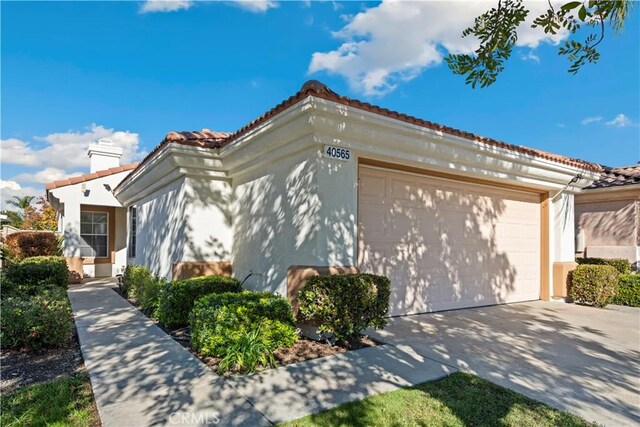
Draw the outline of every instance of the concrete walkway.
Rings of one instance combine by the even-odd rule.
[[[441,378],[454,370],[444,364],[427,359],[409,350],[403,350],[390,346],[381,346],[308,361],[237,378],[223,380],[160,329],[113,290],[113,282],[99,280],[70,288],[69,292],[85,364],[89,374],[103,426],[194,425],[243,425],[252,427],[290,420],[382,392]]]
[[[70,288],[68,293],[72,304],[85,365],[88,371],[103,427],[166,425],[236,425],[257,426],[270,424],[241,394],[183,348],[113,290],[108,282],[95,281],[84,285]]]
[[[403,350],[387,345],[383,345],[349,352],[290,365],[229,380],[241,391],[243,395],[273,423],[293,420],[309,414],[322,412],[345,403],[363,399],[372,395],[439,379],[457,370],[440,363],[425,358],[410,351]]]
[[[607,310],[570,304],[537,301],[533,302],[392,318],[385,330],[377,333],[377,338],[406,351],[413,351],[426,358],[447,364],[452,368],[472,372],[488,380],[558,408],[607,426],[640,426],[640,308],[610,306]]]

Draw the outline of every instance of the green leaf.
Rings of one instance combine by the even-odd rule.
[[[586,19],[587,15],[587,11],[585,7],[583,5],[582,8],[579,9],[578,14],[578,18],[582,21],[584,21]]]
[[[571,2],[564,4],[561,8],[562,11],[568,11],[574,9],[579,6],[582,5],[582,2],[578,1],[574,1],[572,2]]]

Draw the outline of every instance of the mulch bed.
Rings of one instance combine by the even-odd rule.
[[[291,347],[278,349],[273,353],[276,360],[276,367],[286,366],[287,365],[325,357],[358,349],[379,345],[379,343],[367,337],[363,337],[358,341],[350,344],[349,348],[331,344],[327,342],[316,341],[305,337],[300,337],[296,343]],[[180,343],[209,367],[216,370],[220,361],[220,358],[209,357],[203,356],[195,352],[187,345],[183,342]],[[232,371],[223,375],[228,376],[235,374]]]
[[[74,330],[73,338],[65,347],[45,349],[41,354],[36,354],[25,351],[9,349],[1,349],[0,354],[0,393],[5,394],[27,385],[53,380],[64,376],[77,374],[85,370],[82,356],[77,335]]]
[[[290,348],[285,348],[279,349],[274,352],[274,356],[278,367],[333,355],[363,348],[380,345],[382,344],[368,337],[363,336],[358,340],[349,343],[345,346],[333,345],[325,341],[317,341],[301,336],[295,344]],[[161,329],[181,345],[213,370],[217,369],[220,359],[201,355],[191,348],[188,336],[188,328],[182,328],[176,332],[166,327],[140,309],[135,299],[125,298],[128,302],[139,310]],[[122,296],[121,292],[117,289],[113,290]],[[229,376],[228,372],[225,376]]]

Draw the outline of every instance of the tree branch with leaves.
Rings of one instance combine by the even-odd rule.
[[[556,10],[550,0],[548,9],[533,21],[532,28],[537,28],[549,35],[557,35],[559,31],[567,31],[572,38],[563,42],[558,50],[558,54],[566,57],[571,63],[567,71],[575,75],[586,64],[599,62],[600,54],[597,49],[605,37],[605,30],[607,25],[616,31],[621,31],[634,3],[629,0],[609,1],[589,0],[587,1],[572,1],[564,4]],[[449,54],[445,59],[450,69],[456,74],[465,76],[465,81],[474,88],[478,85],[483,88],[493,84],[504,69],[504,64],[510,57],[518,39],[518,27],[523,23],[530,12],[520,0],[499,0],[497,6],[489,10],[476,18],[473,26],[464,30],[461,37],[476,36],[481,43],[473,54]],[[578,31],[586,26],[593,29],[582,42],[576,39]]]

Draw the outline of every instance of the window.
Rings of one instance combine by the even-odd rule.
[[[130,223],[129,236],[129,257],[134,258],[136,253],[136,239],[137,217],[137,210],[135,206],[131,206],[129,209],[129,219]]]
[[[80,247],[80,255],[83,257],[108,258],[108,214],[105,212],[81,212],[81,237],[82,243]]]

